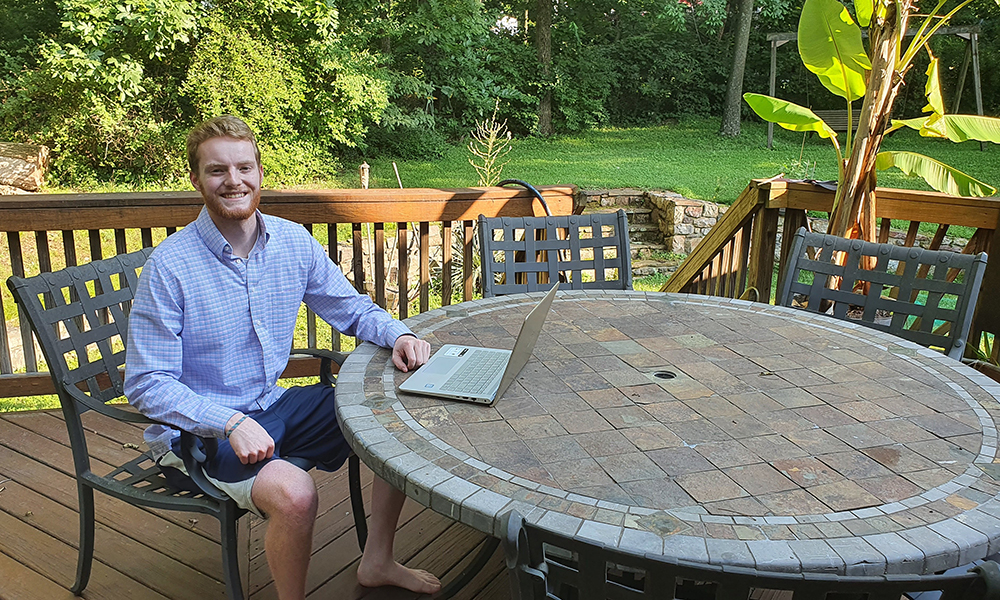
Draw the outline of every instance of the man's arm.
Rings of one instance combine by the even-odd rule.
[[[312,263],[304,299],[307,305],[336,330],[347,335],[354,336],[386,348],[394,348],[399,337],[405,334],[413,335],[408,327],[380,307],[374,304],[368,295],[358,293],[349,283],[338,266],[334,264],[315,240],[309,236]]]

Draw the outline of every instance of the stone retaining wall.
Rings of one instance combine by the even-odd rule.
[[[590,211],[596,211],[622,208],[628,213],[630,226],[646,224],[650,225],[648,232],[670,252],[689,254],[716,223],[719,217],[729,207],[705,201],[690,199],[672,191],[644,191],[633,189],[615,189],[611,190],[580,190],[582,201]],[[650,214],[640,216],[639,211]]]
[[[673,192],[647,192],[647,199],[653,211],[653,222],[658,223],[659,229],[663,237],[663,242],[671,252],[689,254],[712,228],[722,213],[723,215],[729,207],[705,201],[689,199]]]

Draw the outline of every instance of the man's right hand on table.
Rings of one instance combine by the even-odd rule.
[[[230,435],[228,439],[233,450],[243,464],[253,464],[273,456],[274,448],[274,440],[261,425],[248,416]],[[228,432],[243,415],[236,413],[225,426]]]

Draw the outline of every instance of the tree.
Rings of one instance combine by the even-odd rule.
[[[553,9],[552,0],[536,0],[536,15],[535,40],[542,77],[542,87],[538,108],[538,133],[543,136],[551,136],[554,132],[552,117],[552,92],[550,84],[552,58],[551,39],[552,17]]]
[[[732,65],[727,85],[726,96],[724,102],[720,135],[730,137],[737,137],[740,133],[741,100],[745,67],[754,5],[754,0],[737,0],[738,9],[736,16],[737,23],[733,54]]]

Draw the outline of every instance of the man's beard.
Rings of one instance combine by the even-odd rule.
[[[243,221],[248,219],[254,215],[260,203],[260,190],[253,191],[250,205],[245,208],[232,208],[220,202],[212,202],[216,213],[221,217],[227,220]]]

